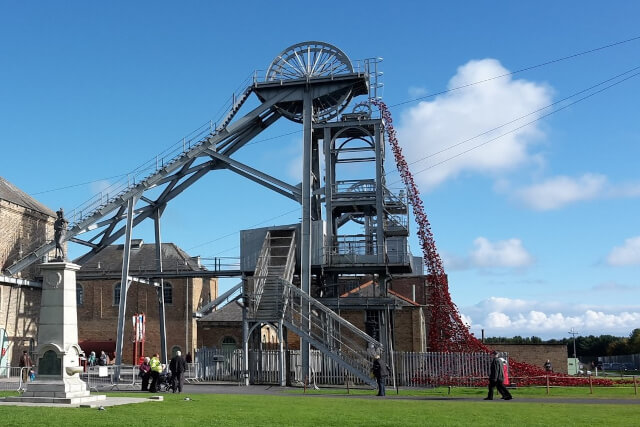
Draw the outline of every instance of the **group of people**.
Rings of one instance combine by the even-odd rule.
[[[160,377],[166,366],[161,363],[158,352],[151,357],[145,357],[139,368],[139,374],[142,379],[142,385],[141,390],[155,393],[160,390]],[[170,386],[173,392],[181,393],[183,389],[184,379],[184,373],[186,372],[187,362],[179,350],[171,360],[169,364],[169,370],[171,374],[169,378]]]
[[[89,357],[88,355],[87,362],[88,366],[92,367],[97,365],[101,366],[105,366],[109,365],[111,361],[109,357],[105,352],[106,351],[101,351],[100,357],[96,357],[96,355],[95,351],[91,351]]]

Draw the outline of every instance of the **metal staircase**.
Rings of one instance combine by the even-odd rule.
[[[295,230],[270,230],[265,237],[258,259],[254,276],[250,280],[249,299],[249,316],[252,321],[282,323],[293,332],[306,339],[316,348],[324,353],[349,372],[365,383],[375,386],[375,381],[369,376],[371,361],[367,354],[367,348],[381,349],[383,345],[295,286],[291,284],[295,265]],[[308,314],[304,307],[310,307]]]
[[[207,168],[203,165],[195,166],[194,161],[199,158],[208,158],[211,151],[229,155],[238,149],[237,140],[243,140],[249,129],[260,129],[255,134],[267,127],[273,120],[264,123],[269,115],[274,114],[269,110],[274,102],[266,103],[248,115],[251,120],[245,120],[242,125],[234,126],[231,122],[254,89],[255,82],[251,82],[231,97],[231,102],[218,126],[212,122],[202,126],[172,146],[113,183],[107,190],[98,194],[68,213],[69,226],[64,239],[87,245],[93,248],[106,246],[116,240],[124,232],[114,231],[117,223],[125,218],[127,201],[141,196],[147,191],[159,186],[166,186],[162,196],[148,207],[137,209],[135,214],[139,217],[136,224],[145,217],[150,217],[150,212],[154,206],[160,206],[187,187],[183,184],[177,184],[187,177],[195,179],[200,177]],[[55,242],[48,239],[39,243],[37,247],[21,258],[16,260],[6,271],[12,276],[37,261],[55,248]],[[103,227],[107,229],[87,242],[80,241],[76,236]],[[107,215],[114,215],[110,220],[103,220]]]
[[[283,279],[291,282],[295,266],[295,230],[270,230],[265,237],[258,259],[254,275],[250,280],[252,284],[249,294],[249,313],[251,318],[257,321],[276,321],[280,318],[279,307],[278,282]]]
[[[286,281],[280,279],[278,292],[282,292],[281,304],[282,321],[285,326],[300,336],[305,338],[316,348],[328,356],[344,369],[365,383],[375,387],[377,382],[369,376],[372,362],[366,350],[367,348],[382,349],[382,344],[368,335],[304,292]],[[308,303],[311,308],[306,317],[304,308]],[[310,329],[305,328],[308,323]]]

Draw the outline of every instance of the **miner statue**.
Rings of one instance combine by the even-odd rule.
[[[66,255],[64,250],[63,241],[67,230],[68,222],[64,217],[64,213],[62,207],[56,212],[57,218],[54,223],[54,230],[55,250],[55,254],[54,256],[56,261],[66,261]]]

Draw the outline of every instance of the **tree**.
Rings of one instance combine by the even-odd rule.
[[[637,328],[632,331],[630,335],[628,344],[631,354],[635,354],[640,353],[640,328]]]

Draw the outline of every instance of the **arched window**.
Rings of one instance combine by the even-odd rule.
[[[119,283],[117,283],[114,288],[113,295],[113,305],[118,305],[120,304],[121,284]]]
[[[181,347],[176,345],[177,346],[173,346],[171,350],[172,357],[173,357],[178,353],[176,352],[181,351]]]
[[[78,306],[82,306],[84,303],[84,298],[83,287],[81,284],[77,283],[76,288],[76,301]]]
[[[222,341],[222,349],[225,350],[235,350],[236,348],[236,341],[233,337],[229,336],[225,336]]]
[[[173,294],[172,290],[172,286],[169,282],[164,282],[163,287],[164,296],[164,300],[165,304],[172,304],[172,299]]]

